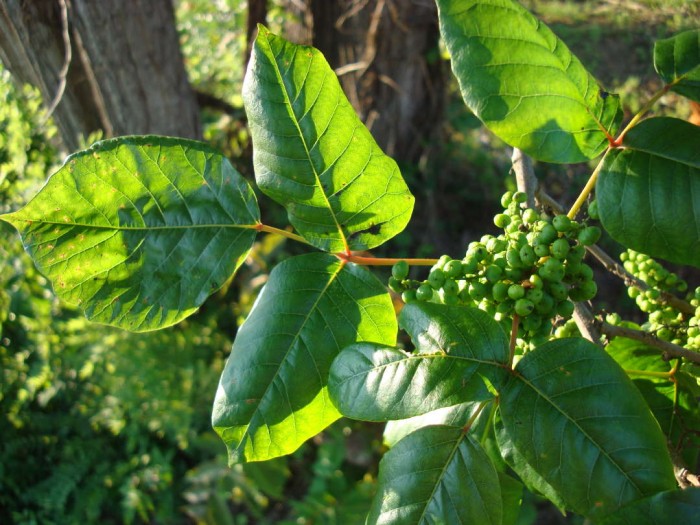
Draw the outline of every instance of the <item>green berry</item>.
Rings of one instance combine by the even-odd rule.
[[[547,287],[548,292],[554,299],[558,301],[562,301],[566,299],[569,294],[569,290],[565,285],[560,282],[550,282]]]
[[[502,229],[509,225],[511,221],[511,217],[507,215],[502,213],[494,216],[493,222],[497,227]]]
[[[563,264],[558,259],[550,258],[545,261],[545,263],[539,268],[538,273],[542,279],[553,282],[557,282],[562,280],[564,276],[565,270]]]
[[[392,270],[392,276],[399,281],[407,278],[409,271],[409,266],[407,262],[402,260],[393,265]]]
[[[402,301],[407,304],[411,303],[416,301],[417,297],[416,296],[416,290],[410,289],[406,290],[402,293]]]
[[[451,278],[455,278],[460,277],[463,273],[463,266],[461,261],[457,260],[451,260],[445,265],[443,269],[447,276]]]
[[[401,293],[404,289],[403,282],[397,279],[392,276],[392,277],[389,278],[388,285],[391,290],[397,293]]]
[[[428,277],[428,281],[431,286],[435,289],[441,288],[445,281],[446,277],[444,271],[439,268],[434,268],[430,273]]]
[[[522,317],[530,315],[533,311],[535,307],[531,300],[524,298],[516,300],[514,309],[516,314]]]
[[[416,299],[420,301],[429,301],[433,296],[434,290],[429,284],[425,283],[418,287],[415,293]]]
[[[550,247],[550,251],[552,256],[560,260],[565,258],[569,252],[570,248],[568,240],[565,238],[559,238],[552,243]]]
[[[545,223],[542,228],[537,238],[539,244],[544,244],[548,245],[552,243],[557,237],[557,231],[554,226],[550,223]]]
[[[573,314],[575,308],[574,303],[568,300],[564,300],[557,305],[557,314],[564,318],[570,318]]]
[[[559,232],[567,232],[572,229],[571,219],[566,215],[558,215],[553,218],[552,222],[552,226]]]
[[[519,257],[523,265],[527,267],[532,267],[538,259],[537,255],[532,247],[528,245],[524,245],[519,251]]]
[[[486,278],[490,283],[494,283],[498,281],[501,277],[503,273],[503,269],[499,266],[495,264],[492,264],[485,269],[484,274]]]
[[[523,298],[525,294],[525,290],[524,287],[518,284],[512,284],[508,289],[508,295],[511,299],[516,300]]]
[[[598,205],[597,200],[594,199],[589,205],[588,208],[588,214],[590,218],[595,220],[599,219]]]
[[[590,226],[581,230],[578,235],[578,239],[581,244],[585,246],[589,246],[595,244],[599,240],[601,236],[601,231],[599,227],[594,226]]]
[[[459,292],[459,285],[454,279],[448,278],[445,282],[442,288],[444,295],[457,296]]]
[[[513,200],[517,203],[523,203],[527,201],[527,197],[526,193],[518,191],[513,194]]]
[[[488,286],[484,283],[477,281],[473,281],[475,282],[470,283],[468,290],[469,290],[469,296],[476,301],[480,301],[486,297],[490,290]]]
[[[540,288],[541,289],[535,288],[531,288],[526,291],[525,297],[533,302],[533,304],[538,304],[542,299],[544,295],[544,291]]]
[[[493,300],[499,303],[505,301],[508,297],[508,293],[509,285],[503,282],[498,282],[493,285],[492,290],[492,294]]]
[[[501,205],[504,209],[508,207],[512,200],[513,194],[511,191],[507,191],[502,196],[500,201]]]
[[[582,283],[571,288],[569,292],[569,296],[571,300],[575,302],[584,301],[592,299],[596,295],[597,291],[597,286],[595,281],[586,281]]]

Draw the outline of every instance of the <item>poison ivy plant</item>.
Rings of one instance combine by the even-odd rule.
[[[257,188],[286,208],[290,225],[286,230],[261,223],[252,188],[221,154],[201,143],[164,137],[125,137],[105,141],[70,157],[26,207],[0,217],[17,227],[29,252],[63,299],[79,305],[90,319],[138,332],[169,326],[191,314],[242,265],[258,233],[278,234],[306,245],[312,252],[290,258],[275,267],[238,333],[215,395],[213,426],[228,447],[230,463],[262,461],[289,454],[340,417],[388,423],[386,441],[391,447],[379,466],[376,495],[369,511],[369,523],[516,523],[524,486],[561,508],[603,523],[656,523],[671,512],[690,516],[697,505],[697,490],[678,491],[668,440],[681,447],[677,417],[690,427],[698,420],[696,367],[700,362],[700,287],[685,295],[689,285],[651,257],[700,267],[699,131],[688,122],[666,117],[643,119],[656,101],[670,90],[697,100],[698,30],[656,44],[655,65],[666,85],[621,129],[621,100],[606,91],[552,31],[512,0],[437,0],[440,26],[465,103],[494,134],[540,161],[568,163],[601,159],[567,215],[529,206],[534,188],[503,195],[504,211],[493,218],[501,233],[470,243],[463,258],[409,259],[376,258],[360,252],[383,244],[405,228],[415,204],[396,163],[382,152],[352,109],[329,65],[317,49],[290,43],[260,26],[244,82],[243,99],[250,126]],[[597,290],[594,272],[584,259],[588,249],[628,282],[630,294],[650,320],[641,327],[597,320],[587,309]],[[629,249],[622,270],[593,247],[603,233],[594,221],[599,217],[605,232]],[[397,319],[390,292],[365,266],[393,266],[388,285],[405,303]],[[569,335],[573,311],[591,341]],[[640,361],[629,348],[633,338],[654,356]],[[410,274],[410,266],[433,266],[426,280]],[[650,389],[641,378],[673,384]],[[694,458],[695,454],[674,450],[674,457]]]

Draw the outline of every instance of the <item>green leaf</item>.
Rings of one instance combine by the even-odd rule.
[[[462,428],[466,425],[469,419],[480,406],[481,402],[468,402],[435,410],[407,419],[388,421],[383,434],[384,445],[390,448],[394,446],[402,439],[414,431],[427,426],[442,425]]]
[[[523,496],[523,484],[510,476],[501,472],[498,472],[501,490],[503,516],[502,525],[516,525],[520,514]]]
[[[627,373],[641,393],[653,413],[672,448],[676,447],[681,450],[686,464],[696,464],[700,439],[694,429],[700,428],[700,408],[697,401],[700,394],[697,384],[693,377],[681,369],[675,372],[673,378],[660,376],[669,373],[674,365],[664,360],[657,349],[649,347],[638,341],[616,337],[606,346],[606,350]],[[657,377],[650,376],[649,372],[659,374]]]
[[[596,157],[608,147],[608,134],[614,137],[622,116],[619,98],[604,91],[592,76],[554,33],[516,2],[509,0],[438,0],[440,28],[452,61],[452,68],[466,104],[490,130],[510,145],[521,149],[536,159],[551,162],[580,162]]]
[[[517,473],[524,484],[532,493],[541,495],[545,497],[564,514],[567,506],[566,503],[562,498],[558,490],[553,487],[530,465],[525,457],[521,454],[512,440],[510,435],[504,427],[501,417],[496,417],[494,425],[495,434],[499,450],[504,461]]]
[[[355,344],[345,349],[334,362],[330,372],[329,387],[333,401],[344,416],[369,421],[384,421],[408,418],[468,401],[482,400],[494,397],[481,377],[485,377],[493,385],[503,384],[507,378],[508,342],[500,326],[484,312],[474,308],[440,305],[432,303],[415,303],[404,306],[399,322],[411,337],[420,353],[410,354],[397,349],[374,344]]]
[[[666,525],[670,523],[687,524],[695,523],[700,515],[700,487],[690,487],[682,490],[673,490],[659,493],[626,506],[599,522],[599,525]]]
[[[680,119],[660,117],[642,121],[625,135],[621,149],[614,149],[606,155],[596,188],[600,218],[603,225],[613,238],[629,248],[676,263],[700,266],[700,147],[700,128]]]
[[[153,330],[174,324],[191,314],[238,269],[245,259],[255,238],[259,215],[255,197],[249,185],[221,154],[202,143],[180,139],[146,136],[118,138],[97,143],[91,148],[68,157],[65,163],[48,181],[41,191],[21,210],[1,217],[19,230],[26,248],[39,268],[52,282],[58,296],[69,303],[78,305],[89,319],[134,331]]]
[[[320,52],[312,47],[295,45],[271,33],[260,25],[243,86],[243,97],[253,141],[256,179],[262,191],[287,208],[290,221],[302,236],[319,249],[332,252],[369,249],[378,246],[403,230],[410,219],[414,201],[394,161],[383,153],[356,114],[344,94],[334,73]]]
[[[403,439],[385,455],[380,464],[377,493],[366,522],[385,525],[451,523],[501,524],[503,512],[499,477],[491,461],[477,442],[457,428],[440,426],[433,426],[420,429]]]
[[[573,511],[591,517],[601,517],[634,500],[675,487],[676,483],[665,439],[639,392],[612,358],[597,346],[581,338],[554,340],[525,355],[519,362],[511,379],[501,393],[500,408],[503,430],[518,456],[550,486]]]
[[[700,101],[700,29],[680,33],[670,38],[657,41],[654,47],[654,66],[656,70],[666,83],[670,85],[672,90],[693,100]]]
[[[365,268],[344,262],[329,254],[313,253],[288,259],[275,267],[248,317],[239,330],[226,366],[222,374],[214,405],[213,426],[227,445],[230,461],[259,461],[291,453],[307,439],[313,436],[341,416],[329,399],[326,386],[331,363],[341,349],[358,341],[376,341],[395,345],[397,325],[392,302],[384,286]]]

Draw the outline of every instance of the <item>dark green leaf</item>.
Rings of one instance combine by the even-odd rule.
[[[516,525],[521,509],[523,494],[523,484],[506,474],[500,472],[498,473],[501,489],[503,516],[502,525]]]
[[[344,94],[334,73],[320,52],[312,47],[296,45],[272,34],[260,25],[243,87],[243,97],[253,141],[256,179],[261,190],[287,208],[290,221],[303,237],[320,249],[333,252],[368,249],[379,245],[403,230],[410,218],[414,201],[394,161],[383,153],[356,114]]]
[[[601,525],[668,525],[669,523],[686,524],[696,523],[700,514],[700,487],[691,487],[683,490],[674,490],[663,492],[635,502],[621,509],[598,523]]]
[[[380,464],[377,493],[368,517],[367,523],[389,525],[455,523],[502,524],[502,504],[500,484],[497,472],[486,454],[477,442],[455,427],[433,426],[420,429],[403,439],[385,455]]]
[[[530,465],[525,457],[520,453],[512,440],[510,435],[504,427],[501,418],[497,417],[495,423],[495,434],[500,452],[503,459],[519,476],[525,485],[532,493],[543,495],[563,513],[565,512],[567,505],[557,490],[553,487],[543,478],[541,474]]]
[[[334,362],[330,372],[329,387],[332,399],[342,414],[352,418],[373,421],[384,421],[408,418],[446,407],[470,401],[487,399],[493,397],[482,377],[486,378],[492,385],[502,384],[507,377],[508,343],[503,331],[493,319],[478,309],[429,303],[413,303],[405,306],[401,313],[401,325],[410,335],[420,353],[412,354],[374,344],[356,344],[345,349]]]
[[[291,453],[305,441],[337,419],[340,415],[329,399],[326,386],[331,363],[341,349],[358,341],[376,341],[392,344],[396,342],[397,325],[392,302],[382,283],[364,268],[344,263],[333,255],[314,253],[288,259],[275,268],[249,316],[239,330],[220,382],[214,405],[213,426],[228,446],[230,461],[259,461]]]
[[[511,379],[501,393],[500,408],[503,430],[517,455],[557,493],[571,510],[590,517],[601,517],[634,500],[675,487],[676,483],[665,439],[639,392],[612,358],[597,346],[581,338],[554,340],[525,355],[519,362]],[[515,470],[523,477],[528,473]]]
[[[521,149],[536,159],[552,162],[579,162],[596,157],[608,147],[606,132],[614,137],[621,118],[619,98],[602,90],[592,76],[556,35],[516,2],[509,0],[437,0],[441,32],[451,56],[452,68],[467,106],[498,136],[511,145]]]
[[[606,350],[630,376],[649,406],[672,447],[682,448],[683,458],[687,464],[695,464],[700,443],[696,430],[700,428],[700,409],[697,400],[700,395],[696,379],[681,369],[675,372],[674,378],[660,376],[670,372],[674,364],[664,360],[657,349],[649,347],[638,341],[617,337],[607,345]],[[660,374],[657,378],[649,374]],[[683,447],[677,446],[683,442]]]
[[[700,29],[680,33],[670,38],[657,41],[654,47],[654,65],[656,70],[666,83],[671,85],[671,89],[695,101],[700,101]]]
[[[174,324],[191,314],[238,269],[249,252],[256,234],[255,227],[259,222],[259,213],[254,195],[248,184],[221,154],[202,143],[181,139],[148,136],[126,137],[99,142],[89,149],[70,156],[39,193],[21,210],[1,217],[20,231],[26,248],[40,269],[52,282],[58,296],[70,303],[78,305],[89,319],[134,331],[153,330]]]
[[[664,117],[646,119],[630,130],[624,138],[623,148],[610,151],[606,156],[597,184],[596,191],[601,222],[614,239],[632,249],[677,263],[700,266],[700,147],[700,128],[682,120]]]

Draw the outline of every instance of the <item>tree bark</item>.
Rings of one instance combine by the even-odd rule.
[[[47,104],[53,99],[60,83],[66,55],[65,23],[61,15],[61,6],[67,7],[67,34],[72,56],[67,72],[65,91],[53,114],[65,146],[71,150],[78,149],[80,137],[102,128],[107,137],[128,134],[157,134],[196,138],[201,136],[198,107],[195,96],[189,84],[180,51],[171,0],[42,0],[36,1],[0,0],[0,59],[19,81],[33,84],[39,88]]]
[[[312,44],[323,52],[326,58],[339,75],[344,91],[360,116],[385,152],[400,161],[416,163],[424,152],[425,145],[442,121],[445,74],[438,51],[439,33],[435,2],[422,0],[306,0],[307,9],[312,13]],[[290,0],[297,7],[302,0]],[[309,19],[302,14],[298,20]]]

